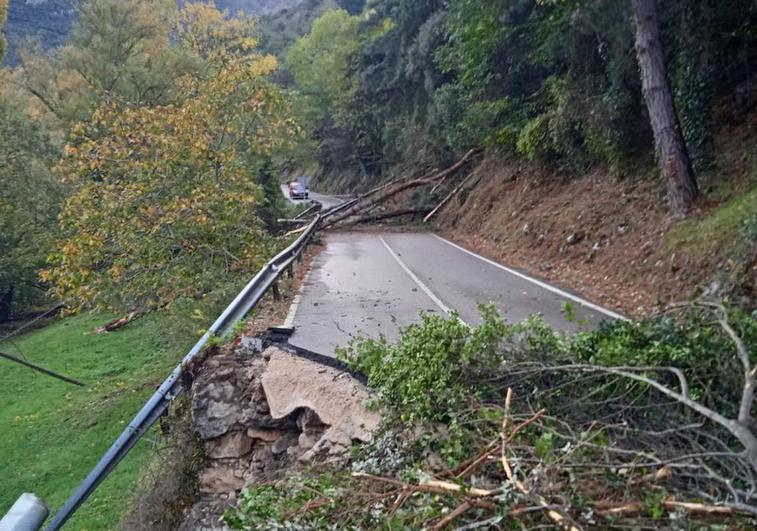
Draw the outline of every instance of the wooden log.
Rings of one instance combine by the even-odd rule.
[[[127,315],[114,320],[107,323],[103,326],[96,329],[96,333],[102,333],[111,332],[123,327],[145,314],[147,312],[142,309],[134,309]]]
[[[449,194],[428,214],[423,219],[424,223],[430,219],[442,208],[455,196],[462,190],[465,186],[474,176],[479,175],[479,179],[481,175],[474,172],[469,175]]]
[[[379,214],[362,216],[356,219],[352,222],[356,224],[365,223],[369,223],[399,217],[410,215],[416,216],[417,215],[424,215],[428,213],[430,209],[405,209],[396,211]]]
[[[429,177],[425,177],[408,181],[400,182],[393,186],[388,187],[385,185],[376,189],[374,193],[378,190],[386,190],[373,199],[369,195],[361,198],[354,206],[341,213],[332,219],[325,221],[321,228],[326,229],[342,221],[388,200],[396,195],[409,189],[427,185],[433,183],[450,175],[460,168],[473,156],[480,151],[477,149],[472,149],[465,154],[460,160],[448,168]]]

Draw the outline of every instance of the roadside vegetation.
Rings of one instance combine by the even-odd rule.
[[[367,376],[368,384],[378,392],[376,406],[386,413],[384,429],[369,446],[355,448],[347,467],[318,467],[285,477],[279,482],[250,487],[224,519],[235,529],[516,529],[543,526],[566,529],[647,527],[661,529],[748,528],[755,523],[754,492],[757,469],[752,393],[741,394],[755,379],[757,332],[754,315],[716,305],[682,306],[640,323],[617,322],[571,336],[557,334],[536,317],[519,324],[504,324],[492,308],[482,307],[483,324],[471,329],[455,317],[424,316],[421,323],[406,328],[395,345],[382,340],[359,340],[341,353],[342,359]]]
[[[263,18],[225,12],[212,1],[136,0],[60,0],[31,6],[70,31],[21,41],[19,26],[0,38],[0,59],[10,48],[13,62],[0,72],[0,324],[13,326],[61,303],[66,318],[0,346],[88,384],[75,389],[0,360],[0,455],[4,464],[0,514],[25,490],[34,490],[56,510],[158,383],[242,284],[287,241],[279,221],[300,211],[282,199],[280,181],[307,172],[319,188],[351,193],[372,190],[330,222],[329,227],[418,215],[500,257],[583,290],[603,286],[604,302],[619,300],[642,320],[563,337],[536,318],[508,325],[486,306],[483,325],[470,329],[454,317],[428,317],[405,330],[399,342],[359,341],[341,353],[343,361],[366,376],[388,418],[375,443],[355,450],[348,469],[320,467],[246,490],[225,520],[238,529],[442,528],[454,523],[464,529],[579,525],[673,527],[724,525],[749,527],[757,506],[757,435],[753,416],[757,355],[757,138],[755,134],[757,6],[753,1],[550,0],[290,0],[277,12],[272,1],[219,0],[219,6],[256,8]],[[138,483],[161,468],[151,449],[192,444],[191,437],[147,438],[77,514],[71,527],[108,530],[120,526]],[[171,500],[153,497],[162,483],[139,502],[181,516]],[[194,487],[191,473],[165,488],[187,497]],[[132,511],[126,528],[158,526],[159,514],[142,519]],[[9,0],[0,0],[0,29],[6,17]],[[110,319],[109,330],[130,325],[112,334],[95,332]],[[670,305],[674,298],[696,300],[692,305]]]
[[[60,506],[76,488],[189,346],[192,338],[186,335],[181,339],[165,332],[173,326],[167,314],[152,314],[113,334],[97,334],[94,329],[113,316],[89,312],[64,319],[1,344],[0,349],[81,381],[86,387],[77,387],[4,360],[0,376],[0,451],[3,464],[3,479],[0,491],[0,512],[11,505],[22,492],[36,492],[54,509]],[[164,453],[171,443],[160,438],[160,429],[154,429],[138,445],[71,520],[70,529],[118,529],[149,463],[158,448]]]

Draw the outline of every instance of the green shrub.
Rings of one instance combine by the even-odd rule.
[[[339,352],[339,357],[367,376],[369,385],[380,393],[381,397],[407,421],[448,421],[452,412],[460,409],[481,391],[477,384],[501,364],[499,345],[513,333],[513,328],[505,325],[492,306],[481,306],[483,322],[479,327],[472,328],[462,322],[456,314],[447,317],[423,314],[420,323],[411,325],[403,330],[396,344],[390,345],[385,338],[353,342],[349,348]]]

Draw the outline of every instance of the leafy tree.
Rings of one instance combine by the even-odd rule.
[[[47,111],[51,113],[67,128],[77,121],[87,120],[105,95],[115,96],[137,104],[153,105],[174,101],[173,85],[176,80],[199,69],[201,64],[182,48],[171,44],[171,29],[175,27],[178,14],[175,2],[168,0],[88,0],[82,6],[68,43],[56,52],[46,52],[33,43],[19,51],[21,67],[16,74],[16,82],[25,87]]]
[[[230,17],[229,14],[218,10],[214,4],[198,2],[185,4],[175,18],[173,29],[176,40],[181,49],[188,51],[210,64],[221,63],[232,59],[240,54],[250,53],[258,46],[257,27],[255,20],[240,13],[235,17]]]
[[[61,214],[62,239],[43,278],[54,283],[56,295],[76,309],[91,305],[116,309],[161,307],[181,297],[202,298],[225,281],[234,281],[259,267],[267,257],[272,245],[256,212],[262,200],[261,188],[251,177],[275,149],[290,140],[298,132],[282,94],[266,80],[276,67],[275,58],[239,52],[225,54],[209,78],[185,77],[177,85],[180,104],[150,107],[128,105],[107,99],[95,113],[90,123],[75,126],[66,157],[57,168],[59,175],[75,189]]]
[[[358,80],[355,74],[355,57],[362,44],[359,31],[360,19],[352,16],[344,10],[334,10],[326,13],[314,23],[311,33],[298,40],[290,49],[285,60],[286,67],[293,75],[305,104],[305,115],[311,123],[332,119],[338,124],[345,124],[348,120],[347,111],[357,89]]]
[[[19,107],[0,94],[0,181],[0,275],[0,322],[8,321],[13,310],[21,310],[43,299],[46,289],[38,283],[37,271],[44,264],[57,232],[57,215],[63,190],[49,169],[54,163],[57,153],[45,132],[33,124]]]

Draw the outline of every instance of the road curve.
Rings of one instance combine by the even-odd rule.
[[[345,199],[310,191],[309,196],[310,200],[318,201],[322,204],[323,210],[337,205],[343,202]],[[308,200],[297,200],[289,198],[287,185],[283,184],[281,186],[282,193],[292,204],[300,204],[308,202]]]
[[[400,327],[419,320],[419,312],[447,313],[455,309],[466,323],[475,324],[480,321],[477,306],[479,302],[494,302],[508,321],[516,322],[536,313],[542,314],[547,323],[561,330],[572,331],[582,327],[595,327],[603,320],[623,317],[582,299],[576,295],[490,261],[431,233],[377,232],[335,232],[325,235],[325,249],[315,260],[312,271],[290,313],[289,323],[296,328],[290,341],[293,345],[326,355],[333,355],[334,348],[345,346],[352,338],[360,336],[396,338]],[[562,311],[565,301],[573,304],[575,319],[569,322]]]

